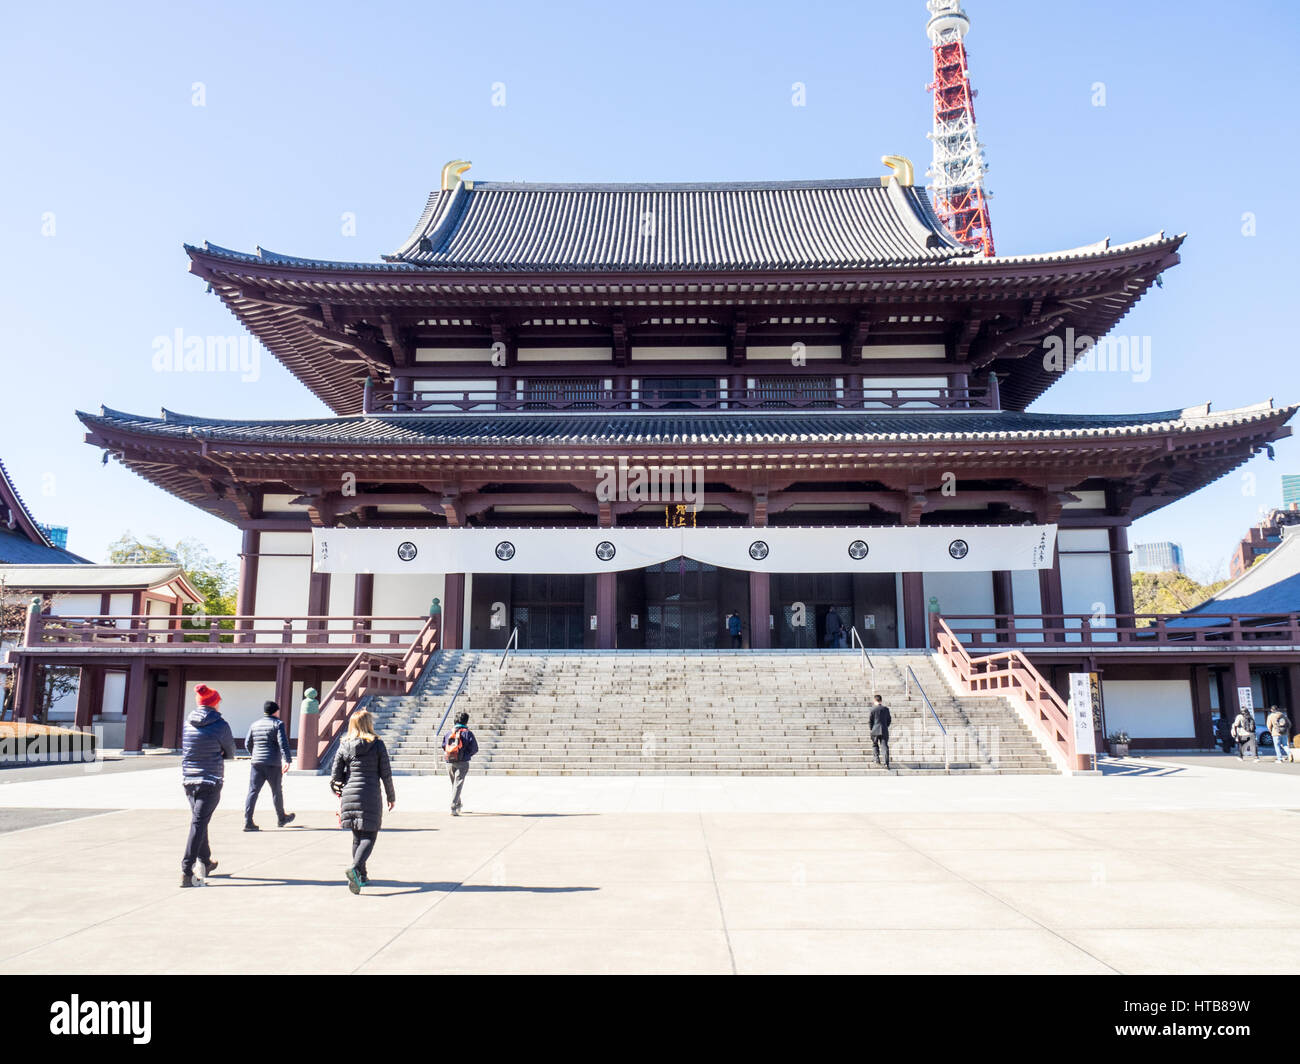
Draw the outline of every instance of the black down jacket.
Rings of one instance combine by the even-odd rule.
[[[344,738],[334,760],[331,782],[332,789],[341,796],[341,824],[343,828],[361,831],[377,831],[381,829],[385,795],[388,802],[396,801],[388,753],[381,738],[369,742]],[[381,796],[381,780],[385,792]]]

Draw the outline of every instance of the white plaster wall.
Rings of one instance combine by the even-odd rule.
[[[779,361],[784,360],[789,361],[794,353],[792,345],[783,345],[746,347],[746,359]],[[810,361],[816,360],[837,359],[841,358],[841,349],[836,345],[805,345],[803,355]]]
[[[310,533],[288,532],[262,532],[253,612],[259,618],[291,617],[306,615],[309,599],[312,551],[312,538]],[[268,631],[258,635],[258,642],[280,642],[280,637],[277,631]]]
[[[1041,613],[1041,584],[1038,570],[1019,570],[1012,572],[1011,577],[1014,612],[1018,615]],[[1041,642],[1043,637],[1039,634],[1019,637],[1025,642]]]
[[[125,698],[127,674],[121,671],[110,671],[105,673],[103,700],[99,712],[103,714],[116,716],[125,713]]]
[[[404,630],[417,631],[428,613],[431,602],[435,596],[445,600],[444,577],[440,574],[375,574],[374,581],[372,614],[378,617],[413,617],[421,620],[401,624],[380,622],[389,627],[394,627]]]
[[[1103,625],[1110,626],[1114,623],[1114,598],[1108,534],[1105,529],[1068,529],[1058,531],[1058,548],[1061,552],[1060,561],[1063,608],[1064,613],[1096,613],[1099,609],[1104,615]],[[1070,554],[1065,552],[1082,550],[1103,552],[1088,554]],[[1069,627],[1078,627],[1077,622],[1072,622]],[[1105,638],[1098,636],[1100,642]]]
[[[492,357],[492,349],[488,348],[416,348],[415,362],[436,363],[463,362],[490,362]]]
[[[726,347],[633,347],[631,354],[632,361],[685,361],[708,360],[725,360],[727,356]]]
[[[1195,727],[1191,685],[1189,680],[1103,680],[1103,694],[1107,732],[1126,731],[1132,738],[1195,738]]]
[[[994,613],[992,573],[987,572],[923,573],[923,592],[925,607],[928,613],[931,597],[937,597],[941,615],[990,614]],[[958,622],[971,628],[991,628],[992,619],[973,623]]]
[[[565,362],[612,361],[613,355],[612,348],[518,348],[517,355],[517,362]]]
[[[220,693],[222,699],[219,710],[230,725],[237,743],[243,740],[251,724],[264,715],[262,708],[265,701],[275,698],[275,685],[272,679],[258,681],[214,681],[208,685]],[[184,716],[188,716],[196,704],[195,689],[204,680],[187,681],[184,700]],[[287,716],[282,706],[282,717]]]
[[[354,605],[355,579],[354,574],[338,573],[330,577],[330,589],[327,613],[332,617],[347,617],[346,621],[329,621],[330,643],[348,643],[352,641],[351,619]]]
[[[61,594],[54,595],[51,607],[51,614],[57,616],[69,616],[98,615],[100,611],[101,598],[99,594]]]
[[[862,354],[864,361],[877,360],[942,359],[946,359],[946,352],[943,344],[893,344],[889,345],[865,345]]]

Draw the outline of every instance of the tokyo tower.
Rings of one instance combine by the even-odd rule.
[[[925,29],[933,47],[934,80],[928,87],[934,98],[934,125],[929,137],[933,146],[932,164],[926,175],[932,179],[930,187],[936,213],[956,240],[967,246],[978,248],[987,256],[995,255],[984,177],[987,166],[977,131],[973,102],[976,93],[971,89],[964,38],[971,24],[959,0],[928,0],[927,7],[931,16]]]

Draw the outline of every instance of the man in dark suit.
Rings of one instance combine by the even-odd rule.
[[[889,743],[889,731],[892,721],[890,710],[883,702],[881,695],[874,695],[875,703],[870,712],[869,722],[875,759],[876,763],[881,763],[881,752],[883,747],[885,768],[890,768]]]

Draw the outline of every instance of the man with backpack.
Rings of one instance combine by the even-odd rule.
[[[892,717],[889,708],[883,704],[882,696],[876,694],[874,698],[875,703],[870,712],[869,719],[869,724],[876,764],[881,763],[881,752],[883,746],[884,760],[884,765],[888,770],[890,766],[889,743],[889,730],[892,723]]]
[[[220,800],[224,779],[224,761],[235,757],[235,745],[231,728],[219,710],[221,695],[203,683],[195,688],[197,705],[185,722],[183,731],[181,764],[183,785],[192,815],[182,866],[181,888],[202,886],[218,865],[211,855],[209,841],[209,823]]]
[[[1272,737],[1277,761],[1280,763],[1290,761],[1290,753],[1288,749],[1288,743],[1291,730],[1291,723],[1286,713],[1280,707],[1273,705],[1266,721],[1266,726]]]
[[[1233,738],[1237,743],[1238,758],[1244,761],[1247,753],[1251,755],[1255,763],[1259,762],[1254,713],[1249,708],[1243,707],[1233,722],[1232,731]]]
[[[478,753],[478,744],[473,734],[467,727],[469,715],[463,712],[456,717],[454,725],[450,732],[443,738],[441,743],[452,789],[451,814],[456,817],[460,814],[462,789],[468,771],[471,758]]]

